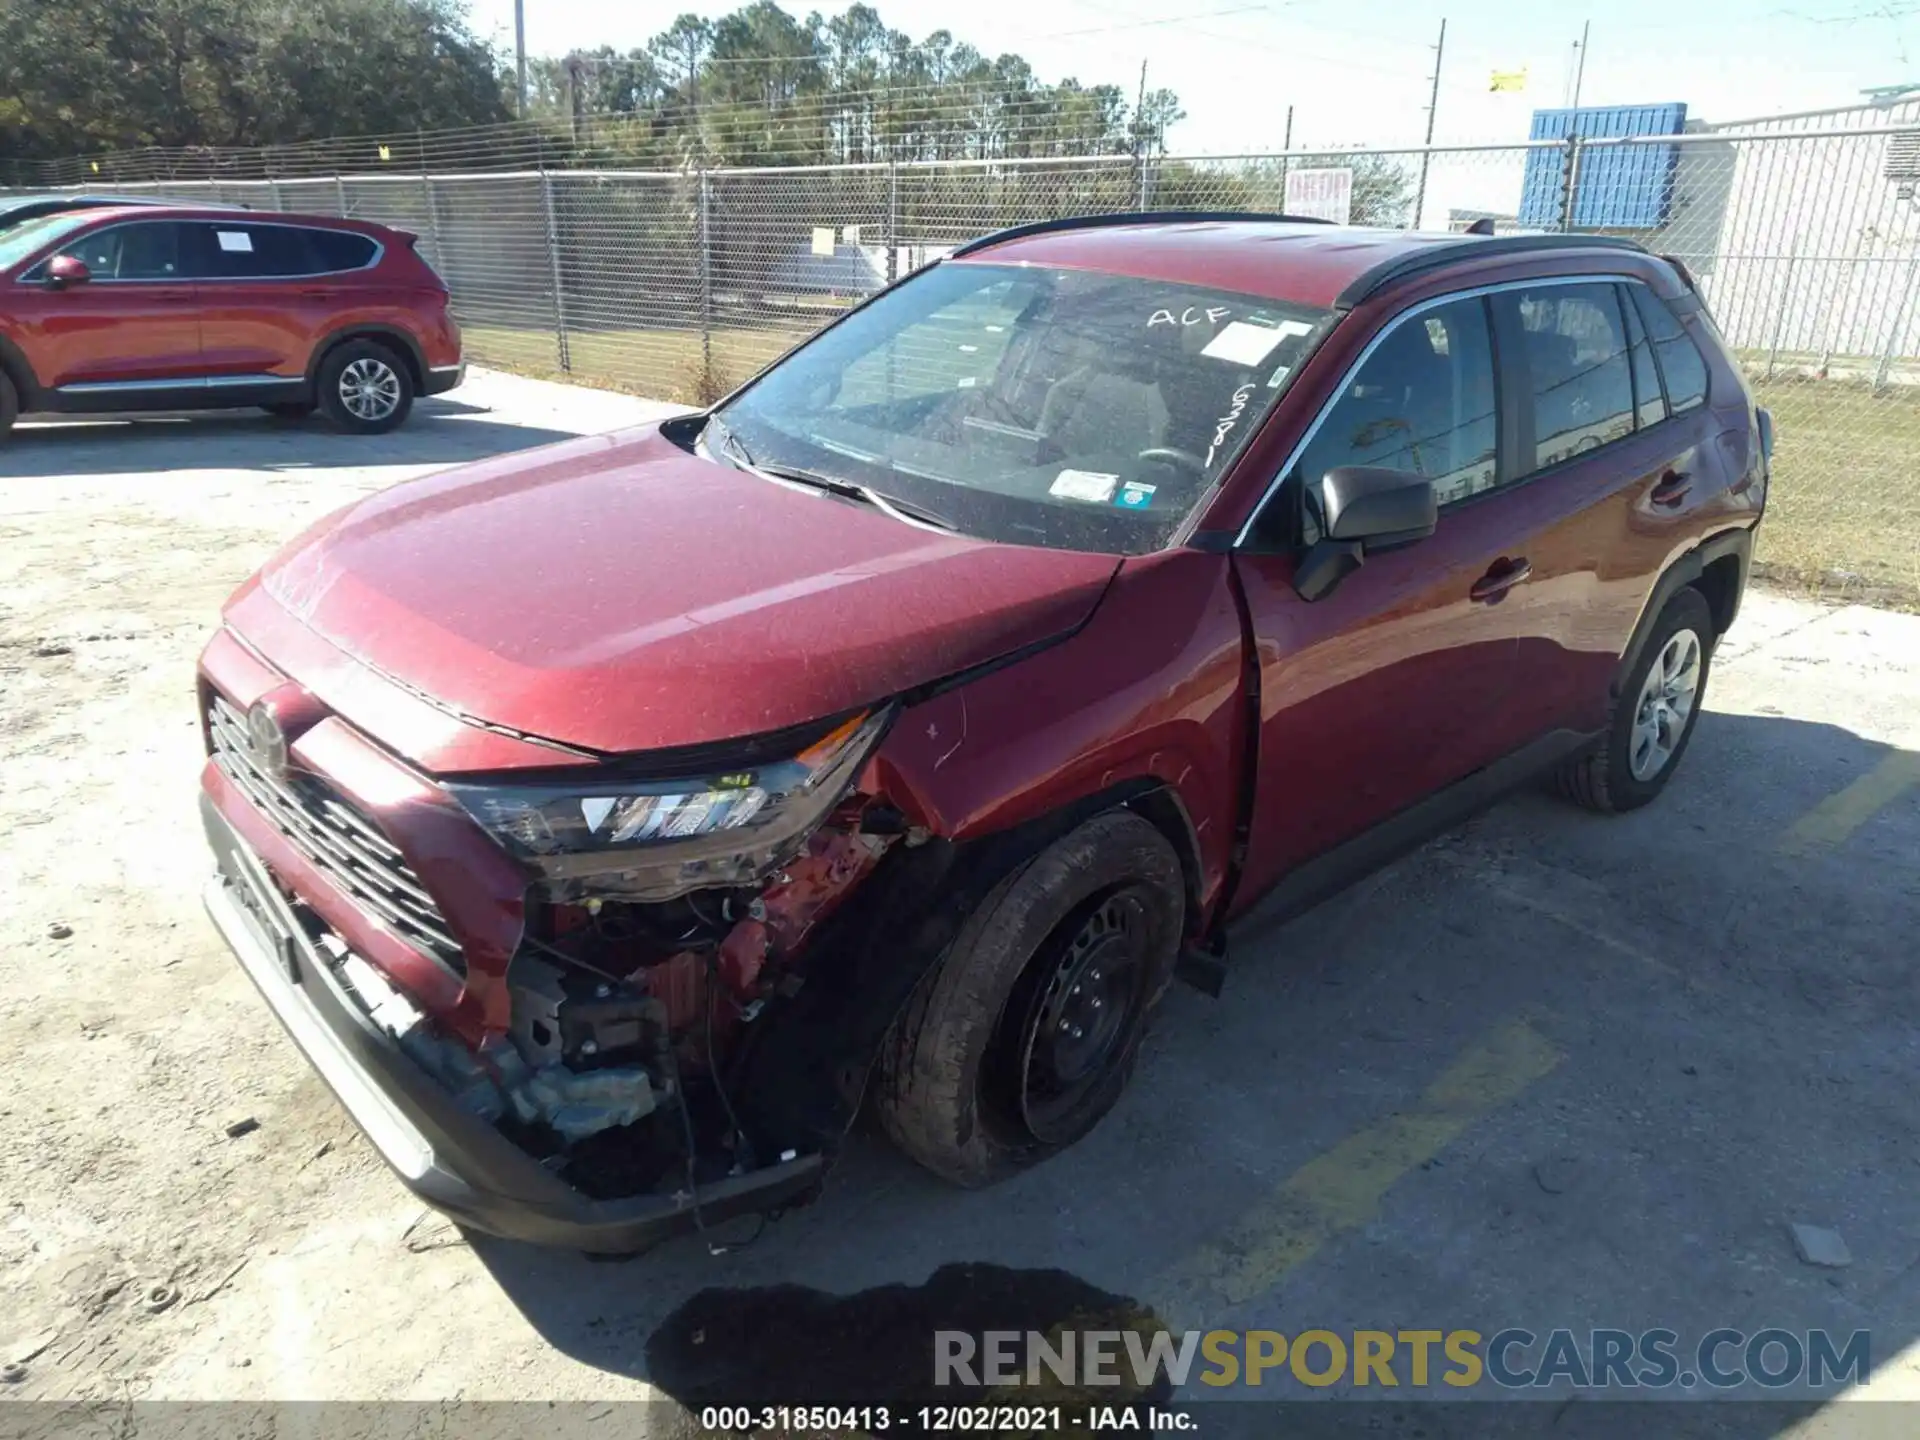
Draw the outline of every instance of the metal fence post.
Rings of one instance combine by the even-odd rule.
[[[348,210],[343,178],[337,171],[334,176],[336,195],[336,214],[342,217],[348,216]]]
[[[703,392],[713,385],[712,340],[713,288],[712,281],[712,202],[710,178],[703,166],[698,175],[698,220],[700,268],[699,279],[699,308],[701,329],[702,363],[700,386]],[[702,393],[699,398],[704,402],[717,398]]]
[[[887,166],[888,191],[886,221],[887,273],[886,277],[889,285],[899,278],[900,221],[899,200],[899,181],[897,164],[890,159]]]
[[[1799,241],[1796,236],[1794,248],[1788,255],[1781,290],[1780,301],[1771,340],[1765,376],[1769,380],[1774,378],[1777,360],[1781,348],[1789,310],[1793,302],[1792,285]]]
[[[441,236],[441,230],[432,176],[423,171],[421,178],[428,220],[429,234],[433,247],[433,258],[436,265],[444,272],[446,268]]]
[[[1567,137],[1562,169],[1563,191],[1561,213],[1561,232],[1571,232],[1574,227],[1581,155],[1581,138],[1575,134]]]
[[[1894,306],[1892,324],[1876,368],[1873,385],[1876,392],[1885,387],[1907,320],[1912,302],[1916,278],[1920,276],[1920,249],[1916,249],[1906,265],[1903,289]]]
[[[553,317],[557,346],[558,365],[561,373],[571,373],[571,360],[564,299],[563,278],[553,179],[550,172],[542,170],[541,175],[546,245],[549,259],[553,299]]]

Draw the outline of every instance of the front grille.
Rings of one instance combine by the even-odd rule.
[[[396,846],[371,821],[320,778],[297,770],[280,779],[265,770],[249,744],[245,719],[229,702],[215,693],[208,712],[213,758],[223,773],[287,839],[333,883],[400,938],[459,974],[464,974],[464,960],[440,910]]]

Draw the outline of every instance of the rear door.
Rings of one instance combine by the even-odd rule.
[[[1660,380],[1660,344],[1651,343],[1634,291],[1659,304],[1643,285],[1602,277],[1564,277],[1503,289],[1492,297],[1496,332],[1519,430],[1516,497],[1535,536],[1529,547],[1527,626],[1519,633],[1516,684],[1507,702],[1520,729],[1592,732],[1605,724],[1609,685],[1657,576],[1694,529],[1693,508],[1716,487],[1700,468],[1713,462],[1704,399],[1704,366],[1690,345],[1670,362],[1677,371],[1689,357],[1701,374],[1685,406],[1670,411]]]
[[[1488,300],[1478,294],[1418,306],[1382,329],[1319,418],[1234,556],[1258,650],[1261,708],[1256,790],[1243,899],[1250,901],[1303,862],[1357,836],[1531,739],[1508,704],[1516,673],[1517,638],[1526,628],[1523,563],[1533,545],[1534,516],[1506,482],[1502,430]],[[1442,506],[1435,536],[1402,549],[1372,556],[1323,598],[1307,603],[1291,587],[1297,555],[1315,537],[1316,486],[1327,470],[1342,464],[1382,466],[1430,476]]]
[[[315,346],[338,312],[349,269],[371,262],[377,253],[376,243],[362,236],[287,223],[195,222],[196,242],[205,279],[201,296],[202,330],[209,375],[230,381],[260,376],[303,378]]]
[[[68,392],[66,398],[108,400],[123,393],[131,397],[189,384],[203,374],[196,285],[182,258],[183,227],[178,221],[158,220],[108,224],[73,237],[57,252],[82,260],[92,273],[89,281],[46,293],[27,316],[29,349],[43,385]],[[44,261],[23,275],[22,283],[44,285]]]

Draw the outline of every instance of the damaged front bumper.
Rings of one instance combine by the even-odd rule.
[[[211,917],[275,1014],[388,1164],[417,1196],[464,1225],[502,1237],[605,1253],[631,1253],[696,1226],[695,1196],[688,1191],[611,1200],[594,1200],[575,1189],[458,1101],[362,1009],[335,973],[336,962],[311,940],[252,849],[204,793],[200,809],[218,869],[204,896]],[[764,1212],[799,1198],[819,1184],[824,1159],[813,1153],[699,1186],[697,1219],[708,1224],[739,1214]]]

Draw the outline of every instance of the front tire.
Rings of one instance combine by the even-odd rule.
[[[1613,703],[1607,732],[1597,743],[1566,761],[1555,776],[1556,787],[1567,799],[1599,813],[1623,813],[1648,804],[1665,788],[1686,750],[1702,707],[1715,635],[1710,605],[1698,590],[1683,588],[1667,603]]]
[[[937,1174],[968,1188],[990,1184],[1049,1157],[1089,1132],[1116,1103],[1129,1078],[1150,1014],[1172,976],[1183,927],[1185,896],[1181,865],[1171,845],[1151,823],[1128,811],[1113,811],[1088,820],[1002,881],[972,914],[934,970],[923,981],[884,1041],[876,1072],[875,1105],[887,1133],[906,1154]]]
[[[354,340],[338,346],[323,359],[317,379],[318,406],[331,424],[350,433],[377,434],[392,430],[406,420],[414,401],[414,386],[407,366],[389,347],[372,340]]]
[[[10,431],[19,412],[19,401],[17,392],[12,381],[4,371],[0,371],[0,440],[4,440]]]

